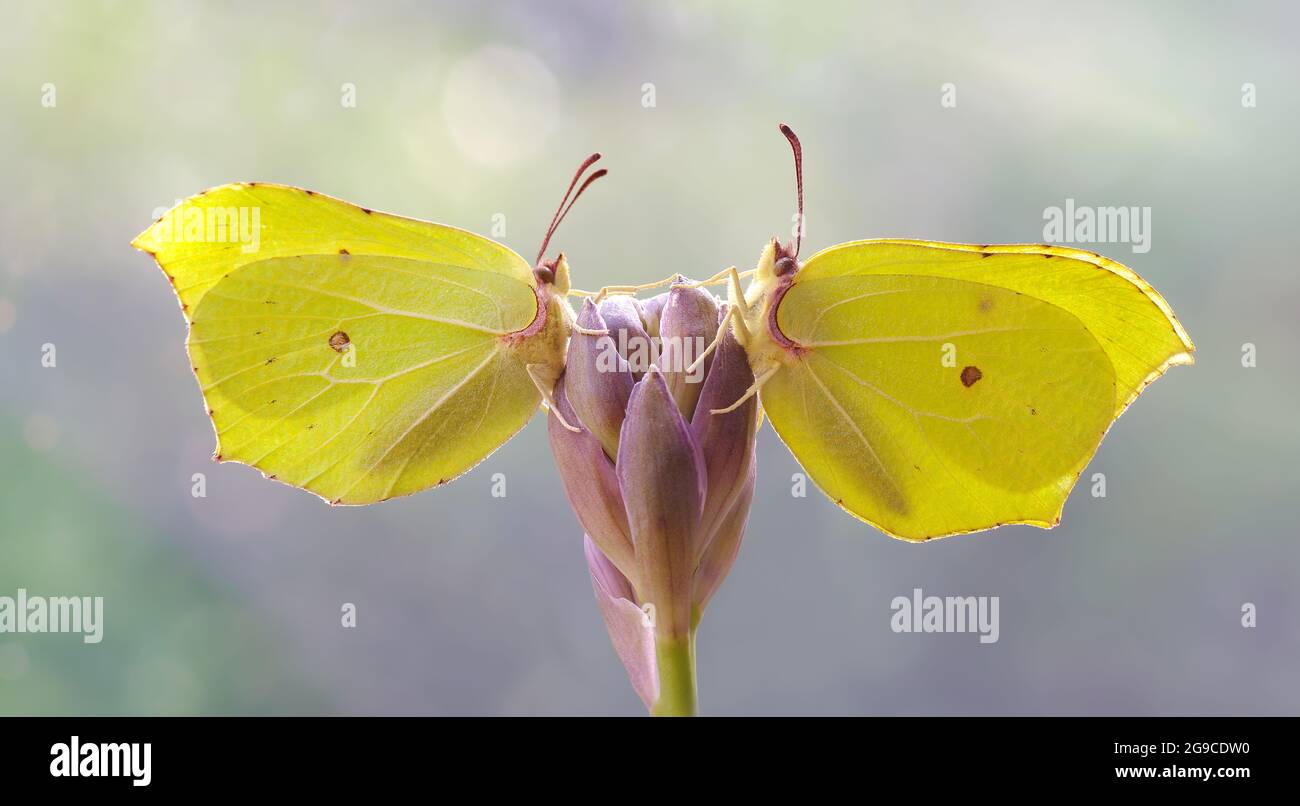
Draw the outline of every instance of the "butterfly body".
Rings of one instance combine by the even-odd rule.
[[[778,260],[788,256],[785,249],[774,239],[763,250],[748,288],[741,294],[738,284],[732,285],[729,303],[741,311],[742,321],[734,326],[733,331],[746,348],[752,370],[756,378],[768,375],[783,366],[791,365],[799,361],[805,349],[787,337],[780,329],[776,316],[782,297],[788,292],[798,268],[797,263],[783,263],[778,269]]]

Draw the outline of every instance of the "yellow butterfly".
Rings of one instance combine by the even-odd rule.
[[[217,435],[216,460],[241,462],[336,504],[367,504],[437,486],[466,472],[523,427],[561,375],[569,332],[576,327],[566,259],[542,260],[552,235],[582,191],[607,172],[599,169],[578,184],[599,153],[581,164],[552,220],[533,267],[508,247],[466,231],[362,208],[313,191],[265,183],[230,184],[202,192],[171,209],[131,243],[154,257],[173,285],[189,325],[187,349]]]
[[[782,124],[795,156],[799,223],[793,245],[773,241],[765,247],[747,289],[741,290],[739,272],[729,269],[731,331],[746,350],[756,381],[742,400],[756,393],[772,426],[819,487],[840,507],[892,536],[915,541],[1020,523],[1049,528],[1057,524],[1066,498],[1110,426],[1147,385],[1173,365],[1193,363],[1194,345],[1164,299],[1132,270],[1112,260],[1079,249],[1044,245],[972,245],[889,239],[858,241],[828,248],[799,263],[803,214],[802,155],[797,136]]]

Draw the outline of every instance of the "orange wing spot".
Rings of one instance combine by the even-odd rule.
[[[961,382],[965,387],[969,388],[983,377],[982,373],[976,366],[966,366],[962,371],[960,377]]]

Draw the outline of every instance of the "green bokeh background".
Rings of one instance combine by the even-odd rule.
[[[1016,527],[914,547],[890,540],[849,518],[819,496],[791,497],[795,462],[765,426],[753,518],[737,567],[707,613],[699,644],[701,699],[706,713],[1145,714],[1300,712],[1297,361],[1300,75],[1295,4],[1133,3],[607,3],[591,2],[380,3],[0,2],[0,594],[104,595],[105,640],[92,646],[71,635],[0,635],[0,713],[634,714],[640,711],[593,604],[578,527],[563,498],[540,419],[451,487],[365,509],[333,509],[241,466],[211,464],[212,434],[183,351],[184,325],[171,290],[150,259],[126,246],[160,208],[209,186],[237,180],[285,181],[382,209],[486,232],[504,215],[506,243],[530,257],[576,161],[599,148],[612,174],[579,205],[557,238],[582,288],[751,265],[767,237],[790,230],[793,172],[776,121],[790,122],[805,142],[809,250],[869,236],[984,242],[1040,242],[1046,206],[1151,206],[1152,251],[1115,244],[1094,247],[1130,265],[1163,292],[1198,345],[1197,363],[1156,382],[1115,426],[1089,470],[1107,474],[1107,498],[1077,488],[1056,531]],[[973,635],[896,635],[889,630],[890,599],[919,587],[931,594],[1001,596],[1001,641],[981,646]],[[342,603],[357,605],[357,627],[340,626]],[[206,473],[207,498],[191,497],[192,474]],[[507,497],[490,496],[493,473],[507,475]],[[1258,627],[1240,625],[1245,602],[1257,606]],[[939,105],[944,83],[956,85],[956,108]],[[1241,366],[1245,342],[1256,344],[1258,367]],[[1257,106],[1242,107],[1242,84],[1256,85]],[[41,367],[45,343],[56,345],[57,367]],[[341,104],[344,84],[355,86],[356,108]]]

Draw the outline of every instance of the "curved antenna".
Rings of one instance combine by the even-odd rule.
[[[607,174],[607,170],[601,169],[590,175],[574,195],[573,190],[588,168],[602,157],[598,151],[587,157],[580,165],[576,171],[553,217],[540,247],[535,263],[539,263],[544,255],[553,235],[573,204],[592,182]],[[574,196],[570,202],[570,194]]]
[[[779,129],[789,142],[792,149],[795,165],[797,193],[798,224],[795,234],[796,238],[795,257],[799,254],[804,226],[804,200],[802,170],[802,151],[800,141],[790,127],[783,123],[779,123]]]

